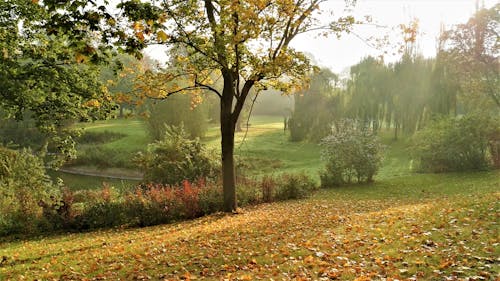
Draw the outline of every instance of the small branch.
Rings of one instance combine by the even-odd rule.
[[[249,127],[249,120],[251,116],[253,109],[255,103],[258,96],[258,94],[257,92],[255,96],[252,100],[252,102],[250,108],[249,114],[247,118],[246,124],[246,128],[244,136],[239,146],[238,145],[238,150],[241,149],[242,146],[246,139],[248,133]]]

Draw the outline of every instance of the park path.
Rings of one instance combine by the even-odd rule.
[[[142,175],[135,171],[124,171],[131,173],[128,175],[124,175],[122,170],[121,172],[104,170],[100,171],[94,170],[89,170],[81,169],[73,167],[62,168],[58,169],[58,171],[65,173],[77,175],[88,176],[107,178],[112,179],[131,180],[135,180],[139,181],[143,179]]]

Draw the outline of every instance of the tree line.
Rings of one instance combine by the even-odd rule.
[[[357,64],[351,67],[348,78],[342,79],[327,69],[322,70],[311,77],[311,88],[295,94],[295,109],[290,119],[291,139],[297,141],[306,139],[318,141],[328,134],[331,123],[342,118],[354,118],[363,122],[366,127],[370,127],[375,133],[384,128],[392,130],[396,140],[401,134],[411,135],[439,116],[458,116],[479,111],[482,115],[498,116],[500,107],[499,99],[500,95],[498,49],[498,35],[495,30],[498,26],[500,4],[488,9],[479,9],[466,23],[457,25],[447,30],[442,29],[437,48],[437,55],[432,58],[425,58],[418,53],[418,40],[405,40],[400,60],[393,63],[385,63],[383,58],[366,57]]]

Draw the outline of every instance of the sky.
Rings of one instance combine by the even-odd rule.
[[[426,57],[434,57],[436,52],[436,41],[442,24],[447,29],[456,24],[465,23],[472,16],[476,9],[476,0],[358,0],[351,13],[357,18],[362,19],[367,15],[371,16],[372,22],[388,28],[378,28],[368,25],[357,26],[354,30],[355,35],[351,34],[345,35],[338,39],[334,36],[326,38],[313,33],[301,34],[292,41],[291,46],[310,55],[315,63],[322,67],[326,67],[337,73],[346,73],[350,67],[369,55],[377,57],[384,52],[380,50],[369,46],[364,41],[372,36],[387,33],[394,35],[393,28],[401,24],[407,24],[414,18],[419,19],[419,30],[421,34],[418,38],[419,50]],[[344,15],[345,4],[344,0],[331,0],[324,4],[323,9],[334,12],[334,18]],[[165,57],[164,52],[160,46],[150,48],[147,52],[161,62]],[[499,0],[479,0],[487,9],[496,4]],[[397,60],[397,56],[386,56],[384,61],[389,62]],[[321,19],[328,22],[329,16],[325,13]]]
[[[372,18],[373,22],[383,26],[394,27],[400,24],[408,24],[412,18],[418,18],[420,35],[418,41],[420,53],[427,57],[434,57],[436,52],[436,42],[442,23],[447,30],[453,25],[467,22],[476,10],[476,0],[358,0],[353,12],[354,16],[360,18],[369,14]],[[329,68],[336,73],[342,73],[368,55],[377,56],[382,55],[382,51],[371,47],[354,35],[345,35],[339,39],[319,37],[312,34],[306,34],[298,37],[292,42],[292,46],[301,51],[311,54],[320,66]],[[375,33],[390,32],[390,28],[382,29],[364,25],[356,27],[354,31],[359,37],[367,39]],[[342,12],[344,6],[343,1],[329,1],[327,9]],[[494,0],[485,0],[480,2],[480,6],[483,2],[487,9],[499,2]],[[386,61],[394,61],[397,57],[385,57]]]

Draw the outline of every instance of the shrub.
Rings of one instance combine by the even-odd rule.
[[[496,166],[499,157],[500,129],[500,120],[490,117],[476,114],[472,114],[456,118],[445,118],[434,120],[431,124],[421,131],[416,134],[413,139],[412,153],[417,161],[417,170],[425,172],[446,172],[455,171],[478,170],[486,169],[491,166]]]
[[[136,157],[136,161],[141,169],[144,173],[144,181],[173,185],[181,184],[185,180],[193,182],[201,178],[207,178],[211,179],[216,178],[219,170],[216,158],[200,143],[199,139],[191,140],[187,137],[186,133],[182,127],[168,127],[163,140],[154,143],[149,145],[145,154],[141,153]]]
[[[29,233],[36,232],[37,227],[36,223],[42,216],[42,209],[39,204],[40,202],[57,200],[59,196],[57,190],[46,173],[42,160],[38,157],[32,154],[30,150],[25,149],[18,151],[0,147],[0,233],[21,232]]]
[[[60,229],[78,231],[101,228],[124,227],[139,227],[155,225],[193,218],[223,210],[223,196],[220,182],[199,180],[193,183],[185,180],[181,185],[149,184],[144,184],[126,192],[119,192],[111,187],[105,186],[100,190],[71,191],[67,189],[63,189],[60,197],[50,196],[36,205],[40,210],[40,215],[29,217],[30,225],[19,224],[26,221],[26,217],[20,212],[7,212],[0,213],[0,235],[19,233],[26,233],[27,225],[32,228],[29,233]],[[316,187],[313,181],[304,174],[294,175],[284,174],[276,177],[268,176],[260,180],[239,178],[237,192],[240,205],[244,206],[281,200],[302,198],[308,196]],[[3,219],[7,216],[8,220]]]
[[[316,183],[309,177],[303,173],[301,174],[282,174],[277,183],[278,189],[276,192],[276,196],[278,200],[299,199],[308,197],[316,188]]]
[[[0,143],[7,144],[13,144],[24,148],[30,147],[36,150],[40,149],[42,145],[45,141],[46,135],[41,132],[36,126],[35,121],[31,116],[31,113],[26,113],[23,115],[21,120],[18,120],[6,118],[7,114],[0,109]]]
[[[369,128],[362,126],[362,123],[355,120],[347,119],[343,119],[336,123],[332,128],[332,133],[322,140],[322,159],[326,161],[326,166],[324,171],[320,173],[321,183],[321,187],[337,186],[351,183],[355,180],[359,183],[373,181],[373,177],[379,169],[382,162],[382,146],[375,135],[371,132]]]

